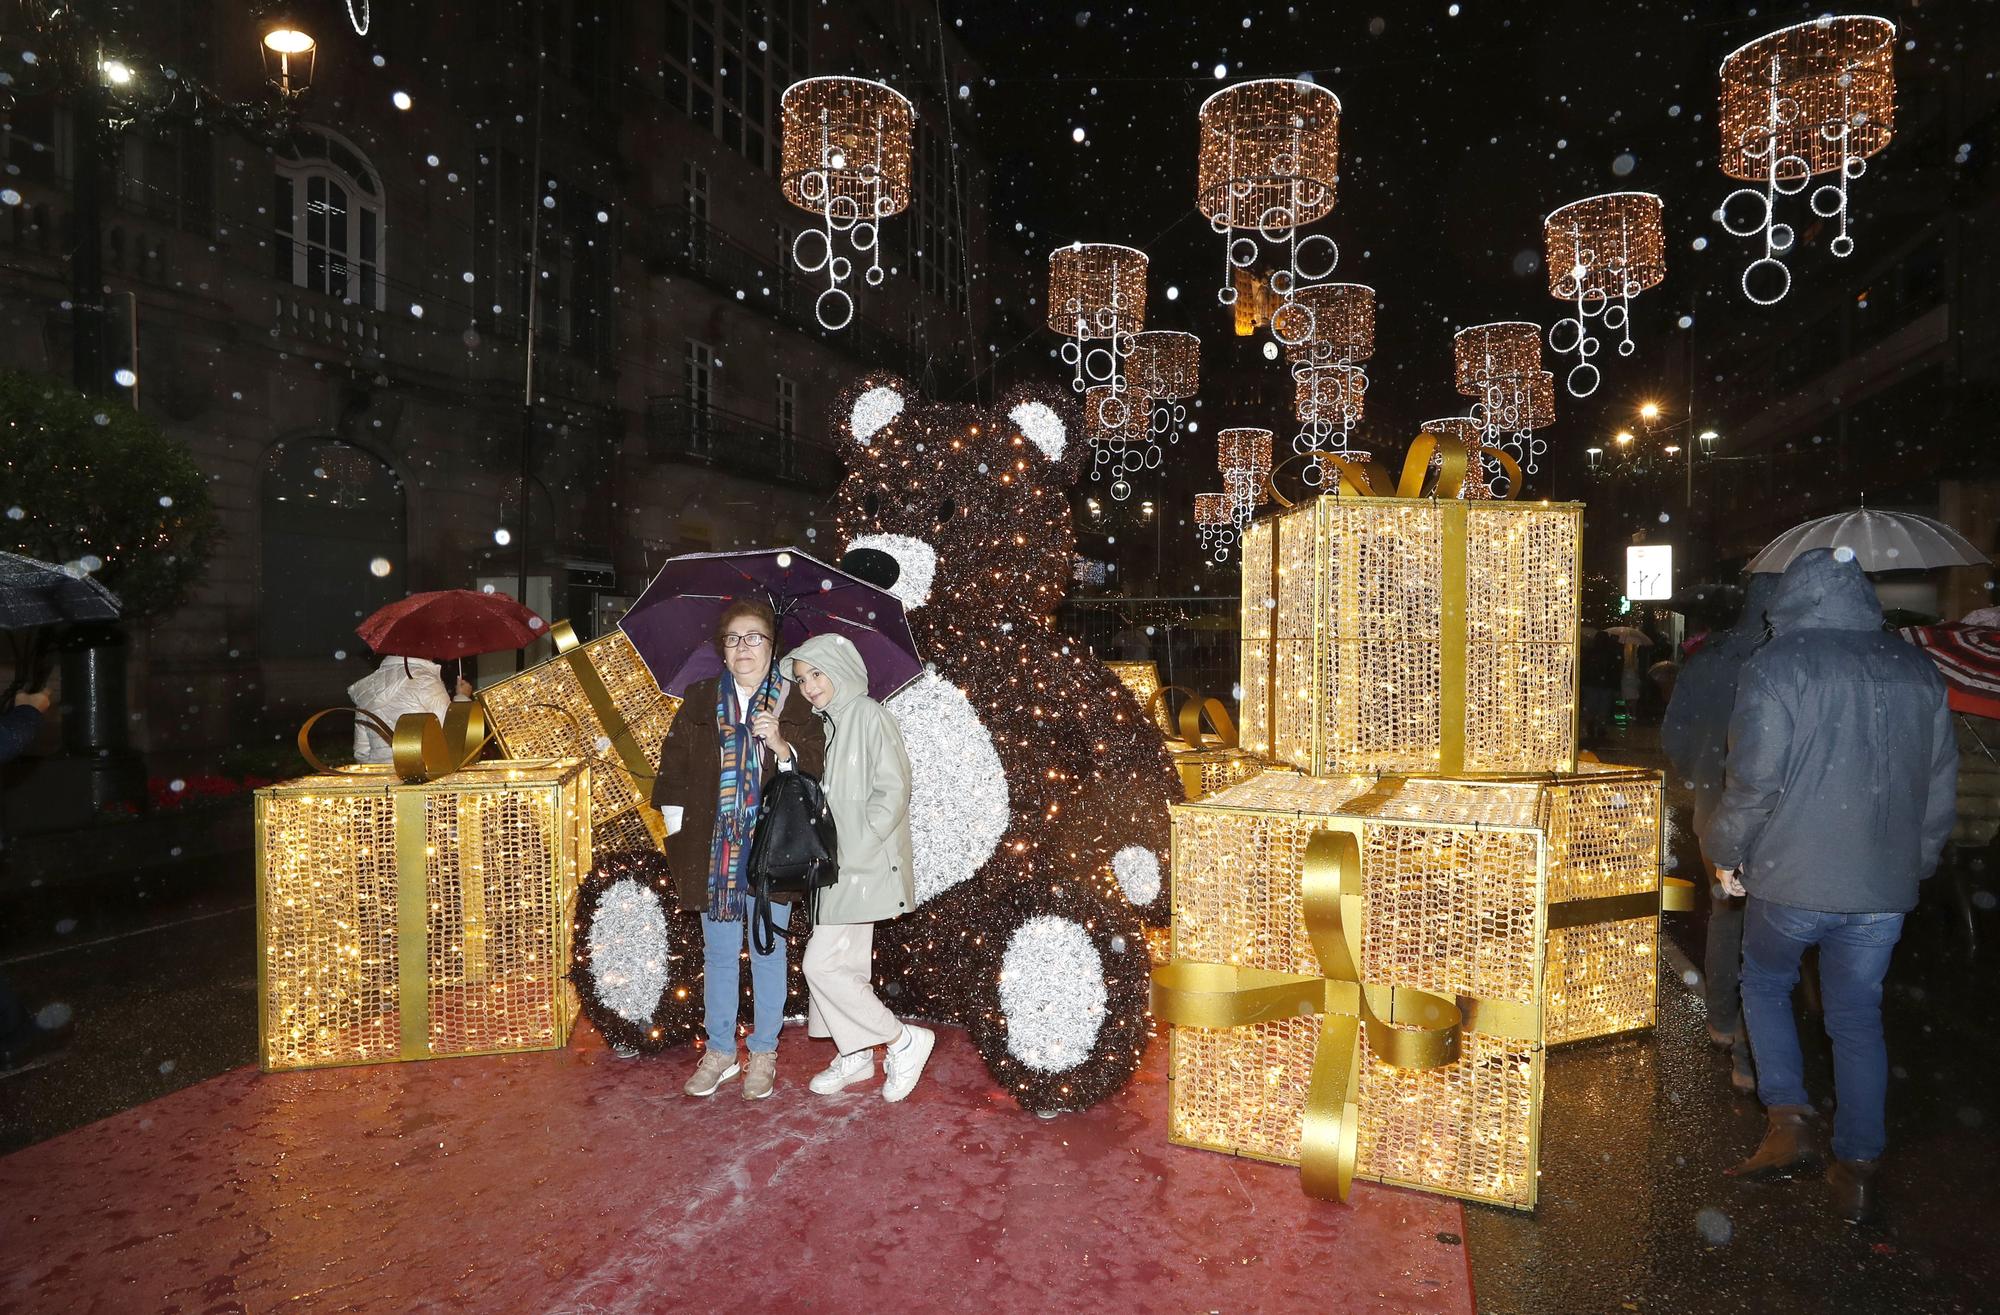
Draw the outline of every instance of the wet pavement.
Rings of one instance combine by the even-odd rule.
[[[1662,967],[1660,1028],[1652,1035],[1582,1044],[1551,1056],[1544,1113],[1541,1206],[1534,1216],[1468,1205],[1465,1232],[1479,1310],[1499,1315],[1577,1312],[1965,1312],[2000,1309],[2000,1264],[1987,1243],[2000,1210],[1998,1021],[1990,1005],[1996,948],[1971,957],[1946,873],[1939,875],[1910,919],[1889,980],[1886,1007],[1892,1066],[1884,1226],[1860,1231],[1833,1218],[1822,1181],[1761,1185],[1729,1181],[1722,1171],[1753,1148],[1763,1125],[1757,1104],[1730,1091],[1726,1058],[1708,1046],[1699,998],[1679,974],[1700,957],[1698,920],[1669,920],[1681,960]],[[22,1148],[255,1060],[254,915],[248,855],[106,875],[13,873],[0,882],[0,969],[31,1003],[60,998],[77,1009],[77,1041],[48,1067],[0,1080],[0,1151]],[[1994,871],[1966,864],[1959,875],[1976,898],[1974,924],[1987,942],[2000,935]],[[1830,1109],[1830,1062],[1816,1017],[1801,1014],[1810,1089]],[[1606,760],[1646,764],[1653,755],[1643,734],[1601,749]]]

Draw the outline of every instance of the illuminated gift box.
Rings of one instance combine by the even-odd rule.
[[[255,817],[258,922],[260,1062],[265,1070],[549,1049],[566,1045],[576,1008],[568,981],[573,893],[591,865],[588,767],[573,760],[478,762],[424,783],[406,784],[389,768],[351,768],[319,773],[256,791]]]
[[[1242,745],[1253,752],[1316,773],[1505,773],[1570,771],[1575,762],[1580,586],[1581,505],[1382,497],[1331,492],[1256,522],[1244,537],[1242,577]]]
[[[1174,807],[1172,962],[1156,971],[1154,1012],[1172,1026],[1170,1136],[1175,1143],[1301,1165],[1308,1191],[1339,1196],[1354,1176],[1530,1210],[1535,1203],[1544,1048],[1552,1038],[1622,1029],[1652,1010],[1650,978],[1657,931],[1622,944],[1587,939],[1606,924],[1631,937],[1629,922],[1577,922],[1573,943],[1551,940],[1551,922],[1630,914],[1649,901],[1658,919],[1659,775],[1605,770],[1554,780],[1379,779],[1268,772],[1198,803]],[[1636,942],[1646,946],[1643,1002],[1635,989]],[[1563,999],[1551,1002],[1548,985],[1560,975]]]
[[[1187,801],[1195,801],[1279,765],[1239,748],[1237,726],[1222,701],[1180,685],[1156,686],[1144,706],[1149,717],[1164,730],[1168,752],[1182,783]],[[1170,694],[1182,696],[1178,709],[1170,708]]]
[[[665,834],[663,819],[649,801],[661,745],[681,701],[662,692],[628,639],[619,630],[580,645],[566,621],[550,628],[559,651],[555,658],[488,686],[479,695],[504,752],[514,758],[583,757],[597,764],[590,781],[590,812],[596,848],[601,853],[663,849]]]
[[[1162,688],[1156,664],[1149,660],[1112,661],[1102,663],[1132,694],[1142,708],[1148,709],[1155,723],[1163,734],[1171,737],[1175,732],[1164,704],[1155,706],[1154,699]]]

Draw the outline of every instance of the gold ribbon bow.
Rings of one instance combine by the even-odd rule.
[[[404,785],[430,784],[457,772],[477,758],[490,738],[483,707],[473,702],[453,702],[442,723],[428,712],[401,714],[392,730],[380,717],[361,709],[327,708],[310,716],[297,733],[297,745],[306,762],[321,774],[392,774]],[[430,854],[426,791],[391,789],[397,881],[397,943],[399,1054],[402,1059],[422,1059],[430,1056],[428,869]],[[392,764],[388,769],[365,766],[336,773],[315,754],[308,737],[322,717],[348,710],[391,744]],[[465,874],[462,888],[464,976],[468,984],[487,976],[485,888],[480,874]],[[469,853],[475,846],[460,844]]]
[[[1238,745],[1238,731],[1226,705],[1219,699],[1183,686],[1167,685],[1158,689],[1149,700],[1146,709],[1147,718],[1156,721],[1169,693],[1179,693],[1184,697],[1174,721],[1180,738],[1190,749],[1233,748]]]
[[[1346,1200],[1357,1168],[1362,1035],[1374,1060],[1405,1070],[1439,1069],[1457,1059],[1461,1031],[1475,1010],[1482,1030],[1514,1035],[1534,1032],[1533,1007],[1444,997],[1416,989],[1365,984],[1361,979],[1361,938],[1367,915],[1357,829],[1315,830],[1305,849],[1301,879],[1302,919],[1319,962],[1321,975],[1287,973],[1222,963],[1179,961],[1153,969],[1152,1010],[1162,1021],[1178,1026],[1229,1028],[1307,1014],[1322,1016],[1302,1128],[1300,1162],[1302,1188],[1312,1197]]]

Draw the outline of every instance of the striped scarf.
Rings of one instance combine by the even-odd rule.
[[[761,798],[761,747],[750,730],[758,712],[780,706],[783,686],[775,661],[766,679],[750,699],[744,716],[738,720],[736,686],[726,671],[720,680],[716,713],[720,754],[720,768],[716,822],[712,835],[709,880],[709,917],[720,922],[738,920],[744,915],[747,862]]]

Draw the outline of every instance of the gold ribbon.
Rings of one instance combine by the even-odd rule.
[[[650,791],[641,783],[650,783],[656,776],[652,764],[638,745],[597,669],[585,651],[570,621],[557,621],[549,630],[558,653],[567,663],[595,717],[610,742],[631,782],[640,816],[656,844],[664,846],[665,826],[663,817],[650,801]]]
[[[1148,718],[1155,721],[1170,692],[1184,695],[1175,720],[1180,740],[1192,749],[1235,748],[1239,741],[1237,728],[1226,706],[1221,700],[1184,686],[1168,685],[1160,688],[1151,696],[1145,710]]]
[[[404,1060],[430,1057],[428,873],[430,855],[428,791],[390,788],[397,881],[397,934],[399,1055]],[[296,735],[297,745],[306,762],[320,774],[337,774],[313,752],[309,737],[316,724],[326,716],[347,710],[391,744],[392,764],[387,768],[365,765],[337,775],[393,775],[402,785],[429,785],[460,770],[476,759],[490,738],[483,708],[476,703],[454,702],[441,725],[429,712],[404,713],[392,729],[379,717],[362,709],[328,708],[309,716]],[[483,879],[465,879],[460,892],[464,918],[464,972],[468,981],[486,977],[486,909]]]
[[[1288,973],[1221,963],[1178,961],[1155,968],[1152,981],[1152,1011],[1161,1020],[1175,1026],[1230,1028],[1308,1014],[1322,1016],[1301,1134],[1301,1184],[1307,1194],[1324,1199],[1347,1199],[1357,1168],[1362,1035],[1373,1058],[1396,1068],[1421,1071],[1449,1065],[1458,1057],[1461,1031],[1475,1018],[1482,1033],[1533,1038],[1539,1033],[1535,1008],[1502,1001],[1451,999],[1416,989],[1368,984],[1361,981],[1361,940],[1367,916],[1357,829],[1314,830],[1306,847],[1301,874],[1302,918],[1320,967],[1320,975]]]
[[[1587,925],[1646,917],[1664,913],[1690,911],[1693,907],[1693,883],[1679,878],[1665,877],[1657,889],[1626,894],[1579,899],[1551,904],[1548,909],[1547,926],[1551,931]]]

